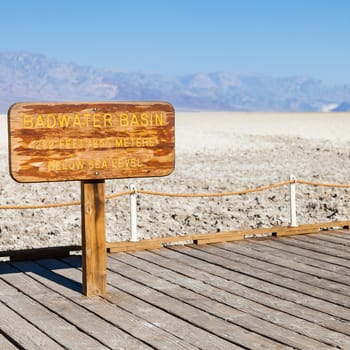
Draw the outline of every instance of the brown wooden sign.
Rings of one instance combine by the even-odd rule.
[[[93,180],[119,178],[161,176],[169,175],[173,171],[175,161],[174,110],[171,104],[164,102],[114,102],[72,103],[17,103],[10,107],[8,114],[9,135],[10,173],[17,182],[34,182],[76,180]]]

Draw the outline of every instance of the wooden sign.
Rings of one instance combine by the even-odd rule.
[[[10,173],[17,182],[35,182],[77,180],[92,180],[122,178],[162,176],[168,175],[173,171],[175,162],[174,110],[171,104],[164,102],[114,102],[72,103],[17,103],[10,107],[8,114],[9,135]]]

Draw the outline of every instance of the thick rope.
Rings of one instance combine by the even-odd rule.
[[[106,195],[105,198],[107,200],[120,197],[132,194],[135,192],[130,190],[128,191],[126,191],[113,194]]]
[[[28,206],[22,205],[16,205],[0,206],[0,210],[3,209],[38,209],[55,208],[60,207],[73,206],[80,205],[80,201],[73,201],[75,202],[56,203],[36,205],[26,205]]]
[[[172,193],[152,191],[141,190],[133,191],[126,191],[120,192],[113,194],[106,195],[105,198],[107,200],[124,196],[129,195],[134,193],[138,194],[147,195],[167,197],[186,198],[197,198],[201,197],[205,198],[216,197],[221,197],[239,195],[262,191],[284,186],[295,183],[305,185],[315,186],[320,187],[343,188],[350,188],[350,185],[344,184],[321,183],[302,180],[289,180],[273,184],[250,189],[247,189],[239,191],[216,193]],[[0,210],[15,209],[19,210],[22,209],[41,209],[62,207],[79,205],[82,203],[79,201],[71,201],[73,202],[57,203],[46,204],[36,205],[14,205],[0,206]]]
[[[302,180],[295,180],[295,183],[306,185],[308,185],[318,187],[323,187],[340,188],[350,188],[350,185],[344,184],[323,183],[314,182]]]
[[[274,188],[283,186],[295,182],[291,180],[287,181],[285,181],[270,185],[258,187],[257,188],[249,189],[238,191],[231,192],[215,193],[209,193],[187,194],[178,194],[162,192],[146,191],[142,190],[138,190],[137,193],[145,195],[161,196],[168,197],[187,198],[210,197],[223,197],[227,196],[240,195],[249,193],[262,191]]]
[[[48,204],[34,205],[14,205],[0,206],[0,210],[3,209],[3,210],[8,209],[18,209],[16,210],[23,209],[39,209],[54,208],[72,206],[80,205],[82,203],[79,201],[71,201],[73,202],[55,203]],[[105,198],[107,200],[127,195],[134,193],[133,191],[124,191],[126,192],[121,192],[114,194],[106,195]]]

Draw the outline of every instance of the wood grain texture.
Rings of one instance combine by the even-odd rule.
[[[192,242],[199,245],[219,243],[224,242],[237,241],[247,239],[259,238],[265,235],[269,235],[278,237],[281,236],[305,235],[307,233],[312,233],[319,232],[323,229],[330,229],[326,232],[338,232],[333,228],[338,227],[348,227],[350,221],[333,221],[321,223],[301,225],[297,227],[283,226],[277,226],[266,228],[259,228],[240,231],[232,231],[201,234],[193,234],[181,236],[172,236],[142,240],[135,242],[126,241],[120,242],[108,242],[107,247],[109,252],[138,251],[138,250],[155,249],[177,242]]]
[[[86,306],[99,302],[103,308],[107,303],[101,302],[101,298],[87,298],[80,295],[80,291],[70,289],[71,285],[77,283],[61,276],[58,276],[50,270],[34,262],[19,262],[12,265],[23,273],[10,273],[0,276],[4,280],[12,285],[22,293],[28,296],[35,302],[45,307],[59,321],[46,321],[50,324],[44,326],[39,324],[38,315],[28,313],[30,321],[38,325],[40,331],[45,335],[44,340],[47,338],[57,343],[64,343],[63,349],[140,349],[152,349],[131,336],[108,322],[100,316],[89,310]],[[19,310],[19,307],[26,308],[21,302],[17,308],[21,316],[26,316],[27,310]],[[56,331],[50,327],[65,322],[66,326]],[[31,349],[55,349],[55,347],[45,346],[40,345]],[[51,328],[50,334],[47,328]],[[11,329],[7,332],[12,333]],[[27,349],[26,345],[22,348]]]
[[[8,111],[10,170],[11,175],[17,182],[35,182],[77,180],[164,176],[169,174],[174,170],[175,162],[174,107],[166,102],[103,102],[83,103],[72,102],[70,103],[16,103]]]
[[[190,281],[189,285],[186,285],[186,278],[182,278],[179,283],[180,277],[176,278],[176,283],[181,284],[187,288],[220,302],[225,303],[236,309],[236,318],[242,312],[290,330],[325,343],[332,338],[338,342],[340,337],[337,332],[332,332],[314,324],[320,316],[313,318],[313,322],[308,322],[304,320],[304,313],[312,314],[312,310],[302,309],[301,319],[290,315],[299,306],[288,304],[283,300],[271,297],[265,299],[266,295],[258,291],[246,289],[233,281],[228,281],[226,275],[222,278],[215,275],[217,271],[215,265],[209,265],[213,268],[214,274],[208,273],[204,272],[201,268],[194,268],[186,262],[181,261],[179,254],[168,249],[161,250],[138,252],[131,254],[142,259],[172,271],[168,280],[178,273],[196,281]],[[298,342],[304,342],[302,346],[306,347],[309,342],[298,335]],[[344,336],[342,340],[344,344],[350,342],[350,337]],[[202,284],[197,281],[200,281],[206,284],[206,288],[202,288]],[[249,316],[245,316],[246,321],[249,321]],[[205,264],[202,260],[200,264],[202,266]],[[279,311],[279,304],[283,304]],[[314,347],[320,346],[317,344],[313,344]],[[261,305],[264,303],[268,305]]]
[[[11,338],[13,339],[13,343],[18,344],[18,348],[23,349],[35,350],[36,349],[52,349],[63,350],[64,348],[55,342],[40,330],[39,330],[29,322],[0,302],[0,328],[3,333],[7,334],[11,334]]]
[[[6,337],[1,334],[0,335],[0,349],[5,350],[16,350],[19,348],[17,347],[7,339],[6,338]]]
[[[348,287],[349,259],[339,258],[331,260],[330,252],[335,250],[335,246],[348,242],[349,230],[325,231],[311,236],[281,237],[270,237],[259,240],[240,241],[207,245],[173,246],[155,250],[130,253],[109,254],[107,258],[108,274],[108,291],[104,296],[89,298],[81,295],[82,256],[72,255],[63,259],[45,259],[21,262],[0,262],[0,348],[46,349],[195,349],[348,349],[350,342],[350,329],[349,296],[345,295],[339,284]],[[322,248],[323,252],[313,251],[314,247]],[[297,247],[296,242],[304,244],[303,248]],[[306,242],[307,237],[312,238],[312,243]],[[346,260],[347,266],[338,263]]]
[[[82,208],[81,206],[82,216],[82,240],[83,262],[83,293],[88,296],[99,295],[105,294],[106,290],[106,240],[105,217],[105,200],[104,196],[105,190],[105,183],[103,179],[98,181],[82,181],[81,186]]]

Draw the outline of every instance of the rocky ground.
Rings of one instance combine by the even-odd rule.
[[[259,135],[256,131],[240,133],[228,126],[195,130],[190,122],[182,120],[177,127],[176,168],[172,175],[163,178],[128,180],[106,180],[106,194],[115,193],[126,190],[131,182],[141,189],[178,193],[207,193],[233,191],[270,184],[289,179],[290,174],[294,174],[297,178],[324,183],[350,184],[350,142],[345,139],[327,138],[310,138],[287,135]],[[194,198],[184,199],[139,195],[138,200],[138,230],[140,238],[213,232],[278,225],[289,225],[289,196],[288,185],[280,188],[238,196],[214,198]],[[80,244],[80,206],[50,209],[0,210],[0,238],[1,250],[76,244]],[[0,150],[1,177],[0,192],[0,205],[27,205],[45,203],[67,202],[80,199],[80,182],[29,184],[18,184],[9,177],[7,148],[3,141]],[[349,190],[297,185],[297,219],[300,224],[336,220],[349,220],[350,199]],[[107,241],[129,240],[129,201],[128,196],[107,201]]]

